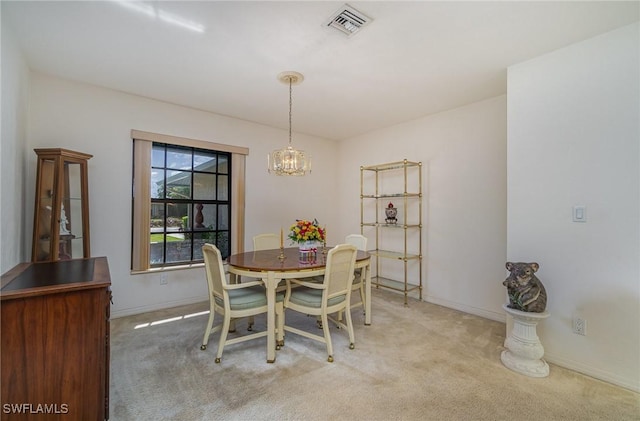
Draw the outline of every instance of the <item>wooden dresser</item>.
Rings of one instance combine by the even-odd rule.
[[[20,264],[2,276],[0,294],[0,343],[0,386],[0,420],[104,420],[109,418],[109,368],[110,348],[109,329],[111,289],[111,280],[106,256],[62,261]]]

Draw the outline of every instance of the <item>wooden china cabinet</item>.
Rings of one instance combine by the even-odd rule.
[[[32,262],[38,262],[64,260],[75,258],[90,258],[89,211],[87,170],[87,162],[92,155],[60,148],[49,148],[47,149],[34,149],[38,157],[37,167],[32,254]]]

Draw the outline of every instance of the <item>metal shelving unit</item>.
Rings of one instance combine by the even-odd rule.
[[[404,304],[408,306],[408,296],[415,292],[418,299],[422,301],[422,163],[405,160],[370,166],[361,166],[361,218],[361,234],[367,236],[373,232],[374,248],[367,251],[375,258],[375,273],[372,277],[372,285],[398,291],[404,293]],[[388,224],[385,220],[384,202],[399,199],[403,207],[398,212],[398,222]],[[382,276],[386,271],[388,265],[385,261],[389,262],[393,261],[400,262],[402,268],[399,272],[404,276]],[[408,282],[417,278],[418,283]],[[388,233],[393,238],[386,238]],[[397,274],[390,268],[391,273]]]

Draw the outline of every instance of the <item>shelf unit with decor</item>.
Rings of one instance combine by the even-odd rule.
[[[408,306],[408,299],[410,295],[422,301],[423,280],[422,274],[422,162],[400,161],[361,167],[360,188],[361,208],[360,217],[362,234],[373,240],[374,249],[367,250],[376,261],[370,266],[376,270],[372,275],[372,285],[404,293],[404,304]],[[402,206],[399,210],[396,205]]]

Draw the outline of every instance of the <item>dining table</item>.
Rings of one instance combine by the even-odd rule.
[[[301,255],[298,247],[285,248],[251,251],[230,255],[227,259],[228,272],[236,278],[230,282],[239,281],[238,276],[261,279],[265,284],[267,299],[267,363],[275,362],[276,339],[275,334],[276,330],[275,319],[276,289],[283,280],[290,279],[297,279],[324,275],[329,247],[325,247],[317,251],[315,259],[309,259],[307,255]],[[371,325],[371,284],[370,255],[367,251],[358,250],[356,257],[355,269],[361,269],[361,275],[365,280],[365,325]]]

